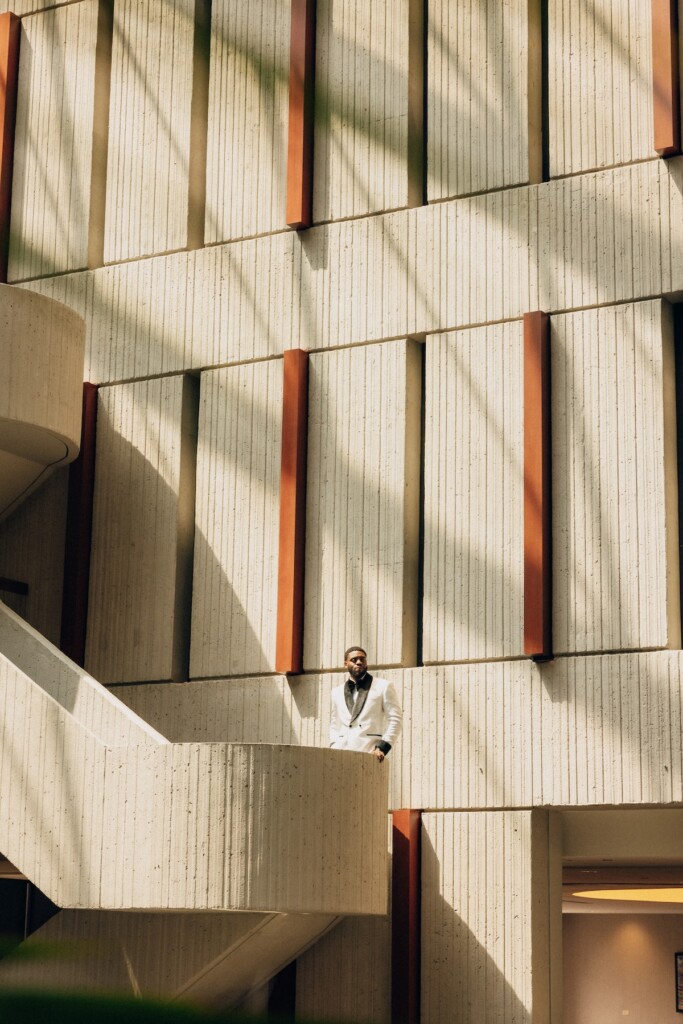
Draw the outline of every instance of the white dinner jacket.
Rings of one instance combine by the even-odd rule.
[[[393,746],[400,734],[402,725],[402,711],[394,685],[385,679],[368,675],[372,683],[368,690],[360,690],[352,712],[347,706],[345,695],[346,681],[332,690],[331,699],[330,747],[338,749],[372,752],[380,740]]]

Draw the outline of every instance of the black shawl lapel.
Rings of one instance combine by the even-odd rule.
[[[350,684],[350,680],[347,679],[344,686],[344,693],[345,703],[350,715],[353,715],[354,706],[354,702]]]
[[[363,688],[359,693],[352,711],[350,723],[351,724],[355,721],[360,714],[366,701],[373,677],[367,672],[363,681],[365,684]]]

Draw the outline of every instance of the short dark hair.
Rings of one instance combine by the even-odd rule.
[[[359,645],[353,645],[348,647],[344,655],[344,661],[348,660],[349,655],[354,651],[360,651],[367,659],[367,652]]]

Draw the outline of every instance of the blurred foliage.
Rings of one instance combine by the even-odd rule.
[[[262,1024],[273,1023],[274,1018],[248,1016],[227,1011],[215,1012],[204,1011],[183,1004],[128,997],[100,995],[76,995],[60,993],[38,993],[21,990],[11,991],[0,991],[0,1024],[202,1024]]]

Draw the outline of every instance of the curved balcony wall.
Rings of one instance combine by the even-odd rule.
[[[59,302],[29,291],[0,284],[0,475],[0,520],[7,515],[57,467],[73,460],[78,454],[80,435],[84,347],[84,323],[79,315]]]
[[[124,910],[214,910],[338,915],[384,914],[387,906],[387,776],[385,768],[367,755],[309,747],[218,743],[170,743],[116,701],[105,690],[0,604],[0,635],[8,652],[0,654],[0,821],[0,851],[61,908]],[[21,650],[20,668],[9,652]],[[45,658],[49,657],[55,672],[47,673]]]

